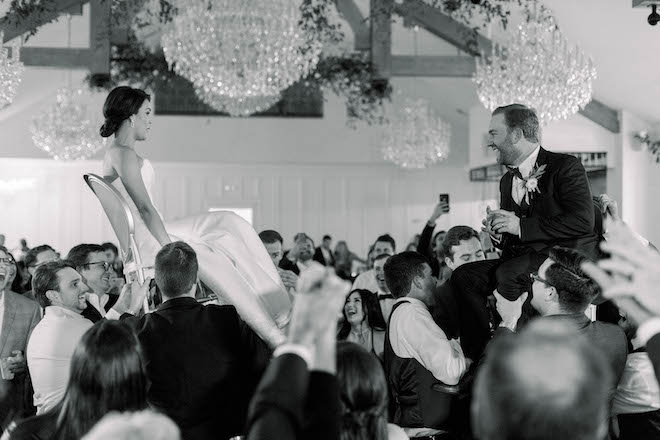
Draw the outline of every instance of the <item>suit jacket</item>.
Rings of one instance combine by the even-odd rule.
[[[5,291],[4,296],[4,312],[2,326],[0,333],[0,359],[13,356],[12,351],[21,350],[25,356],[28,341],[34,328],[41,319],[40,306],[35,302],[11,291]],[[0,422],[3,430],[13,418],[22,418],[33,413],[31,384],[28,373],[16,375],[13,380],[0,379],[1,392],[0,405]]]
[[[539,193],[534,193],[530,198],[529,207],[525,210],[515,203],[511,194],[512,190],[513,172],[507,172],[500,181],[501,209],[515,212],[520,218],[521,238],[505,233],[502,241],[503,259],[508,259],[528,252],[532,250],[544,254],[555,245],[579,249],[589,255],[595,256],[598,240],[594,231],[595,217],[591,191],[585,170],[578,159],[569,155],[549,152],[541,147],[536,162],[536,166],[546,165],[545,173],[538,179]]]
[[[279,267],[284,270],[288,270],[293,272],[294,274],[298,275],[300,274],[300,270],[296,263],[293,262],[284,256],[281,260],[279,264]]]
[[[271,353],[264,342],[241,320],[233,306],[201,305],[193,298],[183,297],[171,299],[161,304],[157,310],[140,318],[121,316],[130,321],[136,328],[146,362],[147,373],[151,384],[148,395],[149,403],[171,418],[178,424],[184,440],[226,439],[244,432],[249,401],[268,362]]]
[[[332,251],[330,249],[329,253],[330,257],[330,261],[326,263],[321,247],[317,247],[314,254],[313,259],[315,261],[316,261],[325,266],[334,266],[335,264],[335,259]]]
[[[88,301],[86,301],[87,307],[85,308],[81,314],[83,317],[89,320],[94,323],[95,323],[103,319],[103,317],[99,311]]]
[[[304,361],[295,354],[283,354],[272,361],[262,379],[251,403],[248,421],[248,440],[276,439],[281,440],[309,439],[322,440],[338,440],[340,436],[340,396],[336,377],[327,373],[314,372],[310,374]]]

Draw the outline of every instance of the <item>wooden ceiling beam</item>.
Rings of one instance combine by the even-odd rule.
[[[355,0],[335,0],[337,9],[338,11],[348,23],[354,35],[354,50],[363,51],[369,50],[371,46],[370,39],[370,30],[366,18],[362,14],[355,2]]]
[[[392,36],[392,12],[394,8],[394,0],[370,0],[371,35],[371,60],[374,70],[374,80],[387,79],[391,77],[392,63],[391,44]]]
[[[43,13],[28,17],[19,17],[7,15],[0,19],[0,30],[4,32],[3,43],[29,32],[55,19],[60,15],[68,11],[73,10],[89,1],[90,0],[51,0],[48,4],[53,6]]]
[[[461,50],[474,56],[479,56],[481,52],[490,53],[492,48],[492,42],[481,34],[477,34],[476,45],[473,38],[471,38],[473,30],[445,14],[438,9],[427,4],[420,0],[403,0],[403,2],[394,4],[395,13],[411,19],[422,26],[431,33],[445,40]],[[619,112],[593,98],[579,113],[599,125],[614,133],[620,133],[620,125]]]
[[[468,56],[424,56],[392,55],[392,76],[413,77],[457,77],[470,78],[475,71],[475,58]]]
[[[110,27],[111,5],[111,0],[90,0],[90,34],[89,45],[91,52],[90,62],[89,66],[92,84],[101,86],[110,80],[110,64],[111,50],[110,41],[111,31]]]
[[[89,68],[91,55],[89,48],[61,48],[39,47],[23,47],[20,51],[20,60],[27,66],[37,66],[67,68]]]

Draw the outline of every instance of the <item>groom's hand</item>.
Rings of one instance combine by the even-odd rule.
[[[502,210],[496,210],[491,213],[492,218],[491,223],[492,230],[497,234],[508,233],[512,235],[520,237],[520,218],[516,216],[513,212]]]

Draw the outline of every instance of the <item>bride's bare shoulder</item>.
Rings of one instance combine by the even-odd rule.
[[[134,161],[137,161],[138,166],[141,167],[144,160],[139,156],[137,154],[134,149],[118,145],[111,145],[106,152],[106,157],[111,164],[112,164],[114,168],[127,164],[134,163]]]

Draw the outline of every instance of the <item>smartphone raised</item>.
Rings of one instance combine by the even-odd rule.
[[[445,193],[441,193],[440,195],[439,193],[439,203],[443,203],[447,205],[447,207],[445,211],[443,212],[447,213],[450,211],[449,204],[449,194]]]

